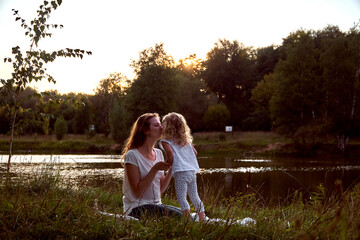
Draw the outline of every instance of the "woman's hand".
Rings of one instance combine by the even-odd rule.
[[[168,164],[171,166],[169,167],[167,172],[165,176],[164,174],[160,181],[160,187],[161,193],[164,193],[168,187],[171,180],[172,174],[172,169],[171,164],[167,163]]]
[[[160,170],[168,170],[171,166],[171,164],[166,162],[158,162],[152,167],[159,171]]]

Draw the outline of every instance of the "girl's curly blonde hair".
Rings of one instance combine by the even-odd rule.
[[[162,124],[163,125],[162,138],[166,140],[171,140],[177,144],[181,146],[184,146],[190,143],[192,143],[193,138],[191,134],[191,131],[187,124],[185,119],[182,115],[178,113],[172,112],[173,113],[169,113],[163,117]]]

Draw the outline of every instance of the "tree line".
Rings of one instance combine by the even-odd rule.
[[[40,94],[34,89],[27,87],[20,94],[21,101],[18,115],[17,128],[18,134],[49,134],[53,132],[56,119],[66,120],[68,133],[87,134],[94,132],[108,136],[120,143],[127,137],[131,125],[138,116],[145,112],[158,112],[161,116],[174,110],[184,115],[193,131],[223,131],[226,125],[232,125],[234,130],[246,131],[251,130],[276,131],[291,138],[300,145],[316,146],[330,137],[337,138],[341,144],[340,148],[345,148],[348,137],[358,137],[360,133],[359,109],[360,45],[359,27],[356,25],[346,32],[342,31],[336,26],[328,26],[320,30],[298,30],[287,36],[279,46],[273,45],[257,49],[245,46],[237,41],[231,41],[221,38],[207,54],[206,59],[200,59],[193,55],[175,62],[172,57],[165,52],[162,43],[141,51],[138,59],[130,61],[136,77],[131,80],[119,72],[110,74],[108,78],[101,80],[93,94],[60,94],[55,91]],[[9,132],[10,115],[3,103],[0,109],[0,133],[5,134]],[[3,95],[2,102],[6,101]]]

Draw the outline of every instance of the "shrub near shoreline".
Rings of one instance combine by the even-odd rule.
[[[0,229],[0,239],[15,239],[19,238],[36,239],[55,239],[60,238],[75,239],[117,239],[121,238],[132,239],[296,239],[357,239],[360,235],[360,184],[343,192],[340,181],[334,191],[329,192],[321,186],[311,196],[310,200],[304,201],[301,193],[293,194],[291,203],[267,204],[253,194],[245,195],[240,193],[234,197],[221,199],[217,196],[214,187],[202,188],[206,213],[209,217],[229,220],[228,224],[191,222],[181,221],[165,217],[160,219],[146,218],[136,221],[127,221],[117,218],[102,216],[94,208],[95,199],[98,199],[99,208],[104,211],[114,213],[122,213],[122,201],[121,182],[109,188],[111,184],[96,188],[88,188],[83,186],[71,187],[74,185],[47,169],[40,173],[34,173],[32,179],[25,179],[20,176],[14,176],[7,181],[2,178],[2,183],[0,187],[0,218],[2,222]],[[243,226],[231,223],[231,219],[241,219],[245,217],[251,217],[257,221],[257,225]],[[163,198],[163,203],[176,205],[176,198],[167,192]]]

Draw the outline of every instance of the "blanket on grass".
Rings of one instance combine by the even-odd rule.
[[[256,220],[253,219],[248,217],[245,218],[240,220],[230,219],[227,220],[218,218],[211,218],[205,217],[205,222],[210,223],[232,224],[238,224],[246,226],[253,224],[255,225],[256,224]],[[102,215],[116,218],[126,220],[133,220],[138,221],[139,219],[123,214],[108,213],[108,212],[101,211],[98,209],[97,198],[95,201],[95,209],[98,213]],[[199,221],[198,215],[195,213],[191,213],[191,217],[193,220],[194,221]]]

